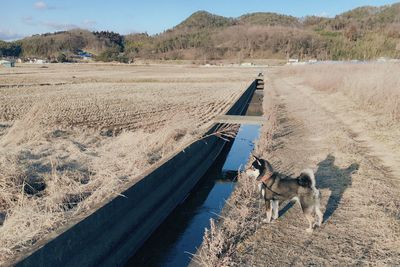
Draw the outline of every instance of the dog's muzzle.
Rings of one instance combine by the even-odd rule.
[[[259,170],[253,169],[249,168],[251,169],[247,169],[245,172],[247,176],[252,177],[256,179],[258,178],[260,174]]]

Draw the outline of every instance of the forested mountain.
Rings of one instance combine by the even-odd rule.
[[[256,13],[246,14],[237,18],[229,18],[212,14],[205,11],[198,11],[176,26],[162,33],[151,36],[145,33],[122,36],[117,33],[109,32],[92,32],[78,29],[69,31],[38,35],[30,37],[14,42],[0,42],[0,53],[6,56],[56,58],[61,54],[71,56],[82,50],[87,51],[97,56],[97,60],[108,61],[112,60],[123,61],[133,60],[137,58],[148,59],[197,59],[208,60],[229,59],[240,60],[252,58],[281,58],[294,57],[302,59],[332,59],[336,60],[349,59],[372,59],[384,56],[400,58],[400,3],[392,5],[377,7],[360,7],[331,18],[312,16],[300,18],[273,13]]]

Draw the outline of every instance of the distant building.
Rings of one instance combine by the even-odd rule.
[[[46,64],[47,62],[47,60],[39,59],[35,59],[34,62],[36,64]]]
[[[0,60],[0,65],[1,65],[8,68],[15,67],[15,61],[9,60]]]
[[[93,58],[93,54],[90,53],[85,51],[79,51],[78,53],[78,57],[84,60],[91,60]]]
[[[387,57],[381,57],[377,59],[377,62],[385,62],[389,61],[389,58]]]
[[[290,58],[289,60],[288,58],[288,63],[298,63],[299,61],[299,59]]]
[[[249,67],[254,66],[254,64],[250,62],[243,62],[245,63],[241,63],[240,66],[245,67]]]

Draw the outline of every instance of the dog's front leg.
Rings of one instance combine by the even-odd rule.
[[[268,218],[264,219],[264,222],[269,223],[271,222],[272,214],[272,202],[269,200],[265,200],[266,213],[267,217]]]
[[[279,216],[279,200],[273,200],[272,203],[272,209],[273,215],[272,217],[275,221]]]

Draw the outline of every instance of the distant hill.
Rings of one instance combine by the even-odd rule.
[[[297,27],[301,26],[301,23],[299,19],[295,17],[273,13],[257,12],[259,13],[252,13],[244,15],[238,18],[238,21],[241,23],[251,25],[275,26]]]
[[[387,24],[396,23],[400,23],[400,3],[397,3],[390,6],[374,7],[369,6],[361,7],[354,9],[337,16],[337,18],[359,23],[371,27],[382,26],[386,26]]]
[[[82,30],[76,29],[77,30],[63,31],[50,34],[35,35],[24,39],[19,42],[22,48],[23,56],[32,57],[36,56],[43,57],[48,57],[57,56],[58,53],[72,53],[75,51],[84,49],[93,51],[94,53],[102,50],[109,45],[109,42],[101,38],[97,38],[95,34],[86,30]]]
[[[208,60],[231,59],[237,61],[254,58],[283,58],[293,57],[301,59],[331,59],[335,60],[350,59],[372,59],[380,57],[400,58],[400,3],[377,7],[364,6],[343,13],[333,18],[310,16],[302,18],[273,13],[261,12],[246,14],[236,18],[229,18],[202,11],[196,12],[174,27],[162,33],[151,36],[145,33],[122,36],[117,33],[109,32],[91,32],[84,30],[76,30],[32,36],[12,43],[0,42],[0,53],[6,56],[58,58],[60,54],[73,57],[76,52],[82,50],[87,51],[95,55],[98,60],[106,61],[115,60],[127,62],[138,58],[147,59],[194,59]]]
[[[101,32],[91,32],[87,30],[79,29],[73,29],[75,30],[65,31],[35,35],[13,42],[0,42],[0,55],[7,56],[12,56],[28,58],[45,58],[51,60],[57,61],[61,54],[66,59],[71,58],[79,52],[83,50],[94,54],[101,55],[104,51],[113,50],[120,52],[123,50],[123,37],[117,33],[103,31]]]
[[[192,15],[176,26],[175,26],[173,30],[190,30],[188,31],[195,30],[210,29],[229,26],[233,24],[234,23],[234,19],[224,17],[212,14],[206,11],[199,11],[192,14]]]

